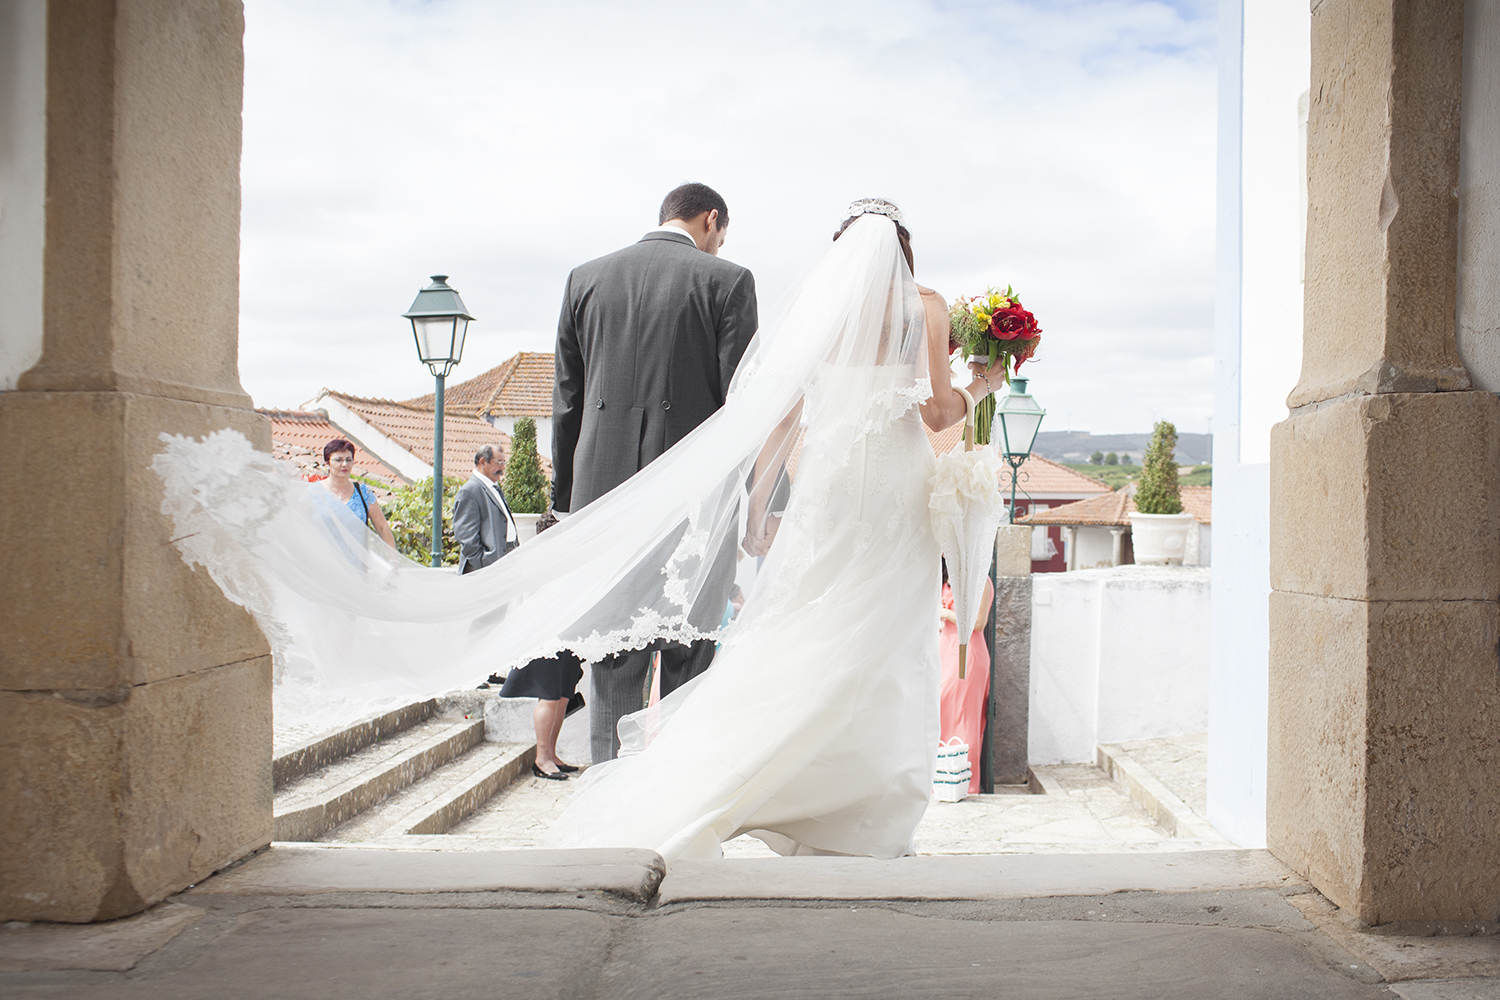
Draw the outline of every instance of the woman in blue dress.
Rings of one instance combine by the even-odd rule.
[[[313,485],[314,489],[324,490],[337,500],[337,511],[351,521],[350,527],[367,526],[377,534],[394,550],[395,546],[393,533],[373,492],[367,485],[353,480],[351,476],[355,455],[355,445],[346,439],[336,438],[329,441],[323,448],[324,460],[330,469],[330,477]]]

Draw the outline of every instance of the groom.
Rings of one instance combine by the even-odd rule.
[[[724,198],[706,185],[689,182],[671,191],[660,206],[659,225],[630,246],[575,268],[567,280],[557,335],[553,408],[553,510],[564,518],[616,487],[675,444],[723,405],[732,376],[758,325],[754,280],[749,270],[717,258],[730,221]],[[643,691],[655,649],[661,649],[660,690],[663,697],[709,667],[716,646],[703,639],[688,646],[672,643],[610,656],[593,665],[591,752],[595,763],[614,758],[618,751],[617,723],[623,715],[643,708]],[[726,577],[733,572],[733,551],[727,554]],[[722,603],[727,602],[730,580],[726,578]]]

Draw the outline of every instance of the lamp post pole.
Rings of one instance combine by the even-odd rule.
[[[1017,754],[1023,772],[1026,740],[1026,704],[1008,703],[1006,725],[1002,727],[997,692],[1029,690],[1029,642],[1030,579],[1007,578],[1002,584],[994,559],[990,567],[990,580],[994,595],[985,637],[991,651],[990,683],[985,700],[986,723],[981,740],[981,791],[993,794],[998,769],[1005,780],[1019,780]],[[994,419],[1000,426],[1001,453],[1011,470],[1009,524],[1015,525],[1019,470],[1030,455],[1044,412],[1027,392],[1028,379],[1013,377],[1010,381],[1010,394],[997,400]],[[997,752],[996,727],[1008,734]],[[1002,649],[1000,626],[1002,608],[1007,625]]]
[[[410,309],[403,316],[411,321],[419,358],[435,376],[433,481],[431,531],[431,565],[435,568],[442,566],[443,432],[445,409],[445,379],[452,366],[460,362],[468,323],[472,321],[460,296],[447,282],[447,275],[433,275],[431,284],[420,291]]]
[[[443,465],[444,395],[445,373],[438,373],[435,377],[435,417],[433,471],[433,489],[431,531],[431,566],[435,568],[442,566],[442,511],[443,489]]]

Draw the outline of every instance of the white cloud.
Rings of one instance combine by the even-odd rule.
[[[1015,284],[1046,330],[1032,388],[1053,413],[1047,425],[1106,431],[1144,430],[1155,415],[1201,431],[1211,410],[1214,87],[1212,5],[1109,2],[766,2],[741,4],[340,0],[248,0],[241,357],[245,385],[262,405],[294,405],[324,386],[399,398],[430,391],[401,314],[429,273],[448,273],[478,318],[456,378],[470,377],[520,349],[550,349],[563,282],[571,266],[629,243],[652,225],[661,196],[681,180],[704,180],[725,194],[733,220],[724,254],[756,272],[764,316],[823,248],[849,199],[875,193],[901,203],[914,234],[919,279],[950,297],[996,282]]]

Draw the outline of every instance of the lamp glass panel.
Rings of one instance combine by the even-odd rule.
[[[456,317],[454,321],[452,362],[460,363],[463,350],[469,320],[463,317]]]
[[[1041,412],[1010,412],[1000,414],[1006,442],[1006,453],[1016,455],[1029,454],[1043,416]]]
[[[455,316],[438,316],[436,317],[414,317],[412,321],[420,360],[425,363],[440,363],[451,360],[455,325]]]
[[[1006,454],[1015,455],[1029,455],[1042,419],[1046,414],[1029,394],[1019,393],[1002,397],[997,407],[996,418],[1001,422]]]

